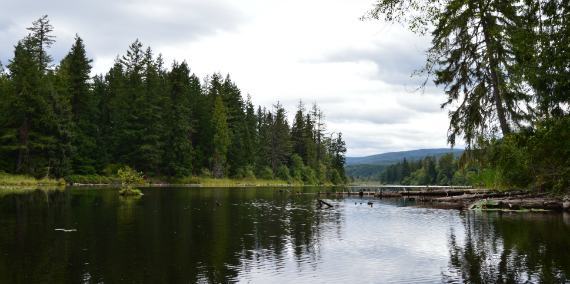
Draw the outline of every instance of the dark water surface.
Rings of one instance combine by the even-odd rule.
[[[570,283],[570,215],[558,213],[493,213],[412,208],[415,203],[402,199],[375,199],[371,197],[352,197],[320,196],[334,205],[334,209],[318,209],[315,195],[297,196],[277,193],[280,188],[201,188],[197,187],[143,188],[144,197],[118,197],[117,188],[103,187],[69,187],[61,190],[38,190],[22,193],[0,193],[0,283],[225,283],[232,282],[255,283]],[[287,190],[311,192],[340,189],[306,187]],[[222,206],[215,206],[216,199]]]

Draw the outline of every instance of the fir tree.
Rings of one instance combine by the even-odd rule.
[[[223,104],[221,96],[217,96],[214,102],[214,107],[211,120],[211,123],[214,134],[212,141],[213,147],[213,155],[211,159],[212,165],[213,178],[222,178],[224,174],[224,169],[227,157],[227,153],[230,142],[229,132],[227,122],[227,110]]]

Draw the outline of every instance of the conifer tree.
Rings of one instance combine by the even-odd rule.
[[[288,113],[279,102],[273,106],[273,112],[274,112],[268,121],[269,125],[269,138],[271,153],[271,165],[274,175],[277,173],[278,168],[282,165],[286,164],[291,154],[290,130],[286,115]]]
[[[214,103],[214,107],[211,120],[212,129],[214,133],[212,141],[213,151],[213,155],[211,159],[212,165],[213,178],[222,178],[224,175],[224,169],[227,158],[227,153],[230,142],[230,137],[227,122],[227,110],[223,104],[221,96],[216,96]]]
[[[161,54],[155,60],[152,51],[149,46],[144,53],[143,66],[143,77],[144,91],[138,95],[136,103],[137,114],[140,119],[140,123],[143,128],[140,134],[141,139],[141,143],[137,152],[141,155],[141,162],[144,166],[144,174],[147,178],[148,168],[157,168],[161,161],[163,141],[162,136],[163,136],[164,128],[162,117],[163,112],[161,111],[164,107],[165,92],[167,88],[166,77]]]
[[[74,156],[73,163],[73,169],[75,173],[82,174],[94,174],[101,169],[98,161],[102,151],[98,148],[99,132],[96,124],[98,120],[98,111],[97,106],[99,103],[98,99],[93,95],[90,84],[90,76],[92,60],[87,58],[83,41],[77,34],[74,43],[70,51],[61,62],[57,70],[60,75],[65,77],[69,87],[70,97],[70,101],[73,107],[73,119],[75,127],[77,155]]]
[[[198,84],[198,92],[199,90],[199,79],[194,75],[190,75],[190,69],[185,61],[180,64],[176,61],[174,61],[168,76],[170,90],[169,95],[166,99],[164,110],[165,129],[164,138],[166,144],[164,158],[168,168],[168,179],[170,180],[173,170],[175,174],[184,176],[189,175],[192,171],[192,119],[193,115],[192,110],[193,85]]]
[[[144,101],[145,85],[143,81],[145,62],[145,57],[142,43],[137,40],[130,45],[126,55],[118,60],[125,75],[120,78],[125,80],[116,91],[115,109],[116,108],[113,122],[116,128],[114,143],[121,161],[131,164],[133,170],[137,171],[137,159],[140,155],[142,136],[145,129],[144,118],[141,114]]]

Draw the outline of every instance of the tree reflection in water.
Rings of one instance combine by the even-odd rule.
[[[570,274],[570,258],[568,254],[570,250],[570,217],[568,213],[520,213],[480,212],[468,211],[461,214],[465,232],[462,240],[458,238],[458,233],[451,229],[448,242],[450,257],[449,265],[446,271],[442,272],[443,282],[448,283],[568,283]]]
[[[55,282],[78,283],[82,282],[97,283],[225,283],[248,278],[249,271],[267,268],[277,274],[292,259],[300,267],[315,267],[319,261],[322,235],[328,234],[342,222],[341,213],[335,210],[320,210],[316,208],[314,195],[294,196],[279,194],[275,189],[179,188],[143,188],[146,195],[140,198],[120,197],[114,188],[68,188],[63,191],[34,191],[0,196],[0,212],[2,219],[0,230],[0,283],[42,283]],[[61,232],[57,228],[76,229],[72,232]],[[221,202],[221,206],[214,205],[217,199]]]

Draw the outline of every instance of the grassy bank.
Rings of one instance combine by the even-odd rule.
[[[198,177],[194,176],[184,177],[173,177],[168,184],[166,177],[151,177],[145,179],[145,184],[152,184],[193,185],[211,187],[256,186],[303,186],[304,184],[300,181],[291,181],[290,185],[287,181],[276,179],[267,180],[263,179],[233,179],[227,178],[217,179],[206,177]],[[13,175],[4,173],[0,173],[0,186],[33,186],[44,185],[63,186],[66,184],[121,184],[120,178],[113,176],[87,175],[72,175],[64,179],[57,180],[53,179],[43,179],[39,180],[32,177],[21,175]],[[323,185],[326,186],[333,186],[332,182]]]
[[[3,185],[1,186],[0,187],[0,197],[4,197],[5,195],[14,194],[27,194],[31,192],[33,192],[37,190],[47,193],[55,191],[60,190],[60,191],[65,190],[65,186],[63,185],[33,186]]]
[[[37,179],[32,177],[21,175],[14,175],[0,172],[0,185],[7,186],[19,186],[42,185],[65,185],[65,180],[63,179],[58,180],[46,178],[41,179]]]

